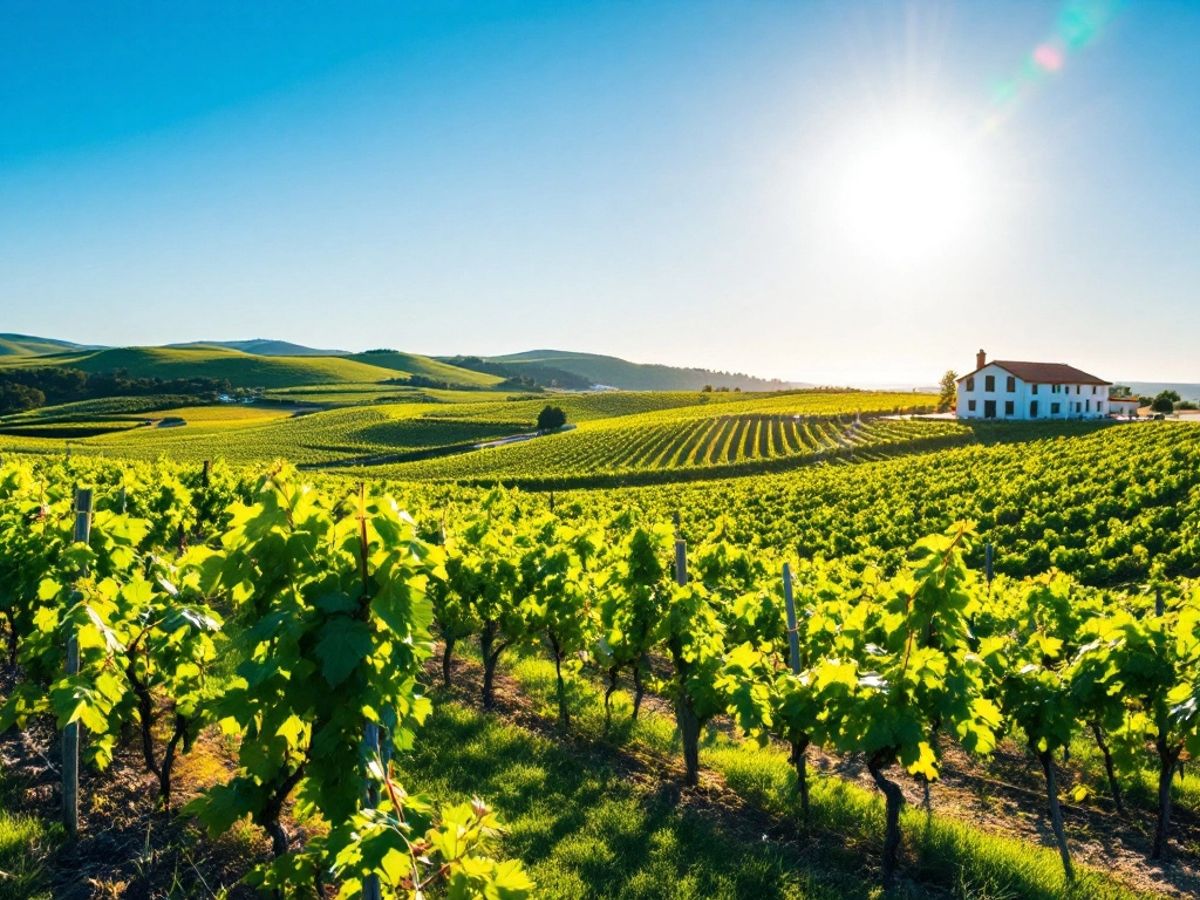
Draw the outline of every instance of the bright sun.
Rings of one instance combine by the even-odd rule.
[[[838,187],[836,204],[848,238],[868,253],[902,262],[921,260],[951,250],[981,212],[981,182],[968,141],[931,121],[894,122],[859,136],[844,161],[844,179]]]

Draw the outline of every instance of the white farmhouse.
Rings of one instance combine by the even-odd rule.
[[[1110,413],[1109,390],[1111,383],[1065,364],[1011,361],[987,361],[985,351],[979,350],[975,370],[957,379],[957,418],[963,419],[1046,420],[1104,418]]]

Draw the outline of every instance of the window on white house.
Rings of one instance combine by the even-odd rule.
[[[1030,418],[1037,418],[1039,410],[1039,405],[1038,401],[1031,401],[1030,406]]]
[[[1039,392],[1039,385],[1035,383],[1031,387],[1031,393],[1036,396]]]
[[[1016,379],[1012,376],[1008,376],[1006,383],[1006,391],[1009,393],[1014,393],[1016,389]]]
[[[1052,415],[1059,415],[1061,410],[1061,404],[1057,402],[1052,402],[1050,405],[1050,410]]]
[[[968,402],[968,411],[972,413],[976,411],[976,400],[970,399]]]
[[[1015,403],[1011,400],[1007,400],[1005,403],[1005,416],[1013,416],[1015,413]]]
[[[991,375],[987,375],[985,378],[985,386],[984,390],[988,392],[995,392],[995,376]]]
[[[975,389],[975,382],[974,377],[967,377],[965,390],[972,393]]]

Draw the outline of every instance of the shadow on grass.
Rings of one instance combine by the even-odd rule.
[[[509,830],[503,850],[524,860],[544,897],[670,897],[674,898],[869,897],[874,887],[861,876],[861,860],[823,848],[821,861],[797,843],[750,831],[746,824],[682,802],[673,784],[622,769],[591,748],[552,741],[454,704],[444,704],[425,726],[415,751],[400,760],[412,787],[448,799],[475,793],[483,797],[500,813]]]

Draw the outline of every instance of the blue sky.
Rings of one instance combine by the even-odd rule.
[[[1200,381],[1195,348],[1200,318],[1200,3],[1087,0],[1060,2],[439,3],[0,3],[0,329],[102,343],[131,344],[266,336],[350,349],[387,345],[423,353],[496,353],[550,346],[826,382],[932,381],[946,368],[968,369],[980,345],[997,357],[1065,360],[1110,377]],[[919,125],[945,137],[949,162],[970,161],[952,192],[961,226],[902,190],[882,240],[871,202],[847,220],[845,187],[889,145],[890,129]],[[896,251],[942,221],[920,254]]]

